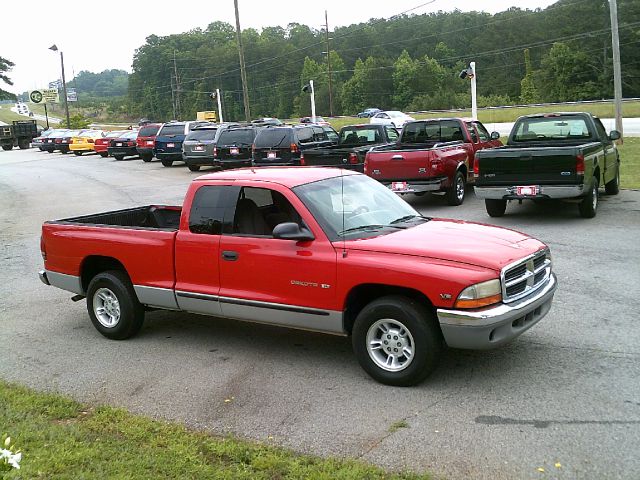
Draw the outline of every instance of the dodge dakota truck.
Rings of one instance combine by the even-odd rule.
[[[309,149],[304,151],[301,156],[301,164],[311,166],[329,166],[345,168],[363,172],[365,155],[372,147],[395,143],[398,139],[399,135],[396,129],[388,125],[362,124],[343,127],[340,131],[337,145]]]
[[[366,174],[386,185],[398,194],[413,193],[420,196],[428,192],[444,192],[448,204],[455,206],[463,203],[465,196],[467,183],[473,183],[473,162],[477,151],[502,145],[497,132],[490,134],[480,122],[467,119],[453,118],[414,121],[406,124],[397,143],[392,145],[372,148],[366,155],[364,170]]]
[[[520,117],[513,126],[506,146],[476,153],[474,174],[476,178],[475,189],[476,196],[484,199],[487,212],[492,218],[504,215],[508,201],[562,199],[577,203],[581,217],[591,218],[596,215],[599,186],[604,184],[606,193],[613,195],[619,192],[620,160],[614,141],[621,137],[618,131],[612,130],[608,136],[600,120],[588,113],[548,113]]]
[[[385,384],[404,386],[419,383],[435,368],[444,346],[468,349],[486,349],[502,345],[523,333],[548,313],[557,286],[548,248],[542,242],[515,231],[487,225],[424,217],[388,188],[360,173],[336,168],[276,167],[220,171],[192,181],[182,206],[153,205],[45,222],[42,228],[41,251],[45,265],[39,276],[44,283],[75,293],[73,300],[86,299],[88,314],[97,331],[111,339],[125,339],[138,333],[147,310],[166,309],[350,336],[358,362],[371,377]]]

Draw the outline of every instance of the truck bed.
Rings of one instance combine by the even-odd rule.
[[[126,228],[140,228],[159,229],[171,231],[176,231],[179,226],[181,211],[181,206],[172,206],[151,205],[133,208],[75,217],[53,221],[49,223],[68,224],[84,224],[96,226],[114,226]]]

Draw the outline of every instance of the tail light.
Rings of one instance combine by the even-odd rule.
[[[299,148],[296,143],[291,143],[290,146],[290,152],[293,153],[298,153],[300,152]]]
[[[473,170],[474,178],[479,178],[479,174],[480,160],[477,155],[474,158],[474,163]]]
[[[358,163],[358,157],[356,153],[352,152],[349,155],[349,163],[353,165]]]
[[[136,142],[134,141],[129,141],[128,144],[128,146],[136,146]]]
[[[580,154],[579,153],[576,157],[576,174],[579,176],[584,176],[585,172],[585,162],[584,155]]]
[[[305,162],[304,154],[301,154],[300,159],[300,165],[304,166],[305,164],[306,166],[306,160]]]
[[[41,236],[40,239],[40,244],[41,254],[44,261],[46,261],[47,257],[45,245],[43,236]]]
[[[213,156],[216,157],[218,156],[218,151],[217,146],[214,146],[213,149]]]
[[[155,140],[146,140],[146,145],[149,146],[154,146],[155,142]]]
[[[136,146],[140,147],[143,146],[144,143],[142,139],[138,138],[137,140],[136,138]]]
[[[365,157],[364,166],[364,173],[365,175],[369,175],[369,154],[367,153]]]

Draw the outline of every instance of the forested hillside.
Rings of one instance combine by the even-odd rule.
[[[112,97],[126,95],[128,88],[128,74],[125,70],[110,69],[97,74],[87,71],[81,71],[76,76],[68,85],[75,87],[82,96],[86,96],[98,98]]]
[[[477,64],[480,105],[609,98],[613,97],[611,40],[608,2],[604,0],[562,0],[545,9],[533,11],[514,8],[494,15],[476,12],[443,12],[421,15],[405,15],[338,28],[330,32],[333,114],[353,114],[369,106],[410,110],[461,107],[470,105],[468,81],[458,79],[458,73],[472,60]],[[243,119],[242,89],[234,27],[226,23],[213,22],[206,28],[164,37],[150,35],[134,56],[128,91],[129,109],[132,114],[162,120],[173,118],[193,118],[196,111],[215,108],[210,92],[221,88],[226,118]],[[315,82],[318,114],[330,114],[325,32],[299,24],[291,24],[284,28],[244,29],[243,34],[252,117],[266,115],[286,118],[310,113],[308,96],[300,88],[312,78]],[[618,0],[620,43],[623,71],[623,93],[625,97],[640,96],[640,0]],[[329,11],[329,21],[339,13]]]

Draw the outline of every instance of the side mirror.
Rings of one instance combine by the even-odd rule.
[[[621,135],[619,131],[615,130],[611,130],[609,135],[609,139],[613,141],[613,140],[617,140],[621,138]]]
[[[301,241],[311,241],[315,239],[314,235],[306,228],[302,228],[297,223],[291,222],[277,224],[273,231],[273,238],[279,239]]]
[[[500,136],[499,132],[493,131],[490,135],[490,137],[492,140],[496,140],[500,138]]]

